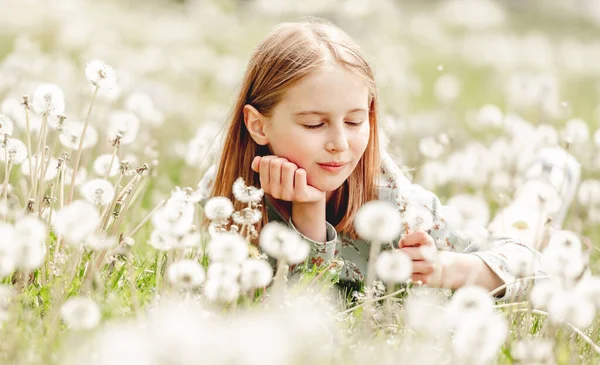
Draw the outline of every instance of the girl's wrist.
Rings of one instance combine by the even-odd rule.
[[[297,230],[310,239],[319,242],[326,242],[326,208],[325,201],[320,202],[312,202],[308,203],[292,202],[292,207],[291,218],[293,223]]]
[[[467,254],[448,251],[441,251],[439,259],[440,270],[439,281],[436,286],[455,290],[465,285],[469,282],[474,283],[476,278],[472,276],[477,263],[472,260],[478,258]]]

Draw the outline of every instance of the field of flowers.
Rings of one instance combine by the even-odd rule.
[[[600,254],[600,4],[595,0],[495,1],[487,0],[410,1],[392,0],[318,0],[76,1],[0,0],[0,334],[0,363],[5,364],[397,364],[595,364],[600,363],[600,277]],[[283,226],[271,225],[256,233],[256,210],[263,192],[239,180],[234,187],[236,198],[249,206],[236,212],[228,199],[216,198],[200,206],[207,193],[200,179],[214,161],[227,116],[251,51],[275,24],[309,15],[326,17],[356,38],[374,66],[380,94],[384,145],[412,182],[435,192],[446,205],[447,217],[459,231],[483,237],[494,216],[505,208],[500,230],[536,247],[545,246],[541,270],[551,277],[537,278],[531,263],[522,263],[520,282],[538,279],[530,293],[497,304],[483,288],[465,286],[454,293],[406,282],[406,272],[393,267],[404,258],[382,253],[375,268],[379,281],[346,301],[334,290],[340,262],[330,262],[323,271],[308,267],[299,277],[287,278],[287,266],[305,260],[306,244]],[[581,163],[581,182],[564,221],[546,221],[555,204],[565,204],[561,181],[549,177],[559,192],[548,193],[540,184],[515,193],[527,180],[526,172],[539,150],[561,146]],[[398,211],[365,207],[359,220],[400,222]],[[200,229],[203,216],[211,220],[209,233]],[[221,232],[231,219],[237,232]],[[363,235],[376,239],[383,236],[365,229]],[[260,233],[259,247],[247,244]],[[268,260],[278,263],[274,273]]]

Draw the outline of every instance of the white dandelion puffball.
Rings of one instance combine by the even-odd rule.
[[[212,238],[207,247],[208,254],[211,262],[218,262],[241,263],[248,258],[249,251],[248,250],[248,244],[242,236],[236,233],[224,232],[225,233],[218,234]]]
[[[75,185],[78,186],[84,182],[86,182],[85,181],[87,177],[87,173],[86,169],[82,166],[80,166],[78,170],[77,175],[75,179]],[[65,183],[69,184],[71,180],[73,175],[73,169],[70,167],[66,166],[64,172],[64,177]]]
[[[170,250],[177,246],[177,239],[170,233],[172,232],[164,231],[159,229],[155,229],[151,234],[149,244],[157,250],[166,251]]]
[[[484,364],[488,363],[497,356],[499,350],[504,343],[509,332],[508,325],[504,317],[493,311],[488,317],[484,319],[474,316],[469,316],[461,319],[453,334],[452,345],[454,352],[462,361],[458,363],[480,364]]]
[[[62,235],[66,242],[73,246],[81,246],[89,235],[93,233],[100,218],[100,214],[94,205],[89,202],[81,200],[76,200],[61,210],[57,211],[53,221],[54,229],[57,235]]]
[[[34,91],[32,107],[38,114],[55,115],[64,113],[65,109],[65,103],[63,91],[55,84],[42,84]]]
[[[220,262],[214,262],[209,265],[207,272],[208,279],[215,280],[227,280],[236,281],[239,277],[241,273],[241,269],[239,264],[234,263]]]
[[[550,320],[554,323],[558,323],[567,322],[580,329],[587,329],[592,323],[596,314],[596,309],[594,303],[588,298],[577,292],[563,292],[562,295],[553,295],[547,305],[547,310],[550,315]]]
[[[17,267],[26,270],[32,270],[41,266],[45,256],[45,252],[44,241],[47,236],[47,227],[43,222],[34,216],[29,215],[24,218],[17,221],[15,225],[15,231],[18,238],[17,242],[14,242],[14,260]]]
[[[110,114],[107,135],[110,140],[114,139],[118,133],[123,137],[120,139],[121,144],[126,145],[132,143],[138,135],[140,124],[139,118],[134,113],[122,111],[117,111]]]
[[[44,222],[37,218],[31,215],[27,215],[27,216],[23,218],[18,220],[15,224],[15,229],[18,236],[21,240],[33,241],[38,242],[43,242],[47,238],[48,230]]]
[[[402,219],[396,207],[389,202],[376,200],[368,202],[359,209],[356,215],[354,224],[357,234],[362,238],[368,241],[387,242],[394,240],[400,235],[402,228],[401,223]]]
[[[44,177],[44,181],[49,181],[53,180],[57,177],[58,171],[58,160],[52,156],[49,161],[45,162],[48,164],[47,169],[45,166],[46,172]],[[26,176],[30,176],[30,172],[34,170],[36,165],[37,156],[31,156],[32,165],[30,169],[29,162],[29,158],[26,158],[21,165],[21,173]]]
[[[269,255],[279,260],[283,260],[289,264],[297,264],[303,262],[307,258],[310,251],[310,247],[308,243],[303,240],[296,232],[279,222],[274,221],[268,223],[262,228],[259,239],[260,247]]]
[[[255,209],[247,207],[241,210],[241,212],[237,211],[232,214],[232,218],[233,222],[241,226],[245,225],[252,226],[258,223],[262,218],[262,213],[259,209]]]
[[[185,194],[180,194],[174,192],[165,205],[157,210],[153,215],[151,220],[154,227],[165,232],[170,232],[175,235],[182,235],[187,233],[192,229],[194,221],[194,204],[188,200]]]
[[[243,203],[257,203],[261,201],[264,195],[264,189],[259,189],[253,186],[247,186],[243,178],[239,177],[234,183],[232,187],[232,192],[236,200],[237,200]]]
[[[117,246],[118,240],[117,242],[117,237],[113,236],[109,236],[104,232],[100,232],[92,234],[86,241],[85,245],[88,249],[96,251],[113,248],[113,247]]]
[[[452,325],[455,325],[465,318],[469,317],[484,320],[489,317],[494,313],[494,302],[488,291],[481,287],[477,286],[465,286],[458,289],[452,297],[446,308],[447,308],[447,318]]]
[[[181,289],[193,289],[199,287],[203,282],[205,278],[205,273],[203,268],[197,261],[184,259],[177,262],[172,263],[167,270],[167,277],[170,283],[174,286]]]
[[[0,136],[4,137],[5,134],[12,135],[14,130],[14,124],[7,116],[1,115],[0,116]]]
[[[71,121],[66,124],[62,132],[59,136],[59,140],[63,146],[74,150],[78,150],[81,139],[84,126],[83,123]],[[98,141],[98,133],[96,129],[92,126],[88,125],[85,136],[83,142],[82,149],[86,149],[94,146]]]
[[[210,199],[206,202],[204,209],[204,213],[207,218],[212,221],[219,220],[229,219],[233,213],[234,209],[233,204],[229,198],[217,196]]]
[[[113,185],[109,181],[102,179],[94,179],[85,183],[81,186],[80,191],[83,197],[88,201],[96,205],[103,206],[109,204],[113,199],[115,195],[115,191]]]
[[[6,146],[3,145],[0,149],[0,161],[6,161],[7,156],[10,164],[16,165],[20,164],[26,160],[27,156],[27,148],[24,143],[20,140],[15,138],[8,138]]]
[[[229,303],[234,301],[238,298],[240,291],[239,285],[236,281],[222,280],[208,279],[204,285],[203,289],[203,293],[207,300],[211,302],[222,303]]]
[[[119,172],[120,160],[118,156],[110,154],[103,154],[98,156],[94,162],[93,168],[95,173],[100,176],[105,176],[110,166],[110,171],[107,176],[111,177],[116,176]],[[112,160],[112,165],[110,164]]]
[[[377,275],[383,282],[390,283],[401,283],[406,281],[411,277],[413,269],[412,266],[412,260],[405,253],[400,250],[391,250],[382,252],[377,259],[376,266],[376,271]]]
[[[113,69],[100,60],[94,60],[87,64],[85,71],[86,78],[95,86],[99,88],[108,89],[113,88],[116,84],[116,76]]]
[[[101,319],[101,312],[99,306],[92,299],[81,297],[71,297],[61,306],[60,313],[62,319],[69,328],[73,330],[88,330],[97,326]]]
[[[268,286],[272,279],[273,275],[273,268],[267,261],[260,259],[248,259],[242,263],[241,270],[240,283],[243,290],[251,290],[261,288]]]

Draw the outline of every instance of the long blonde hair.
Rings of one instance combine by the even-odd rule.
[[[251,137],[244,123],[243,109],[246,104],[250,104],[265,116],[269,116],[273,109],[282,99],[286,90],[325,62],[332,60],[357,72],[369,83],[369,112],[370,134],[367,147],[355,169],[341,187],[336,190],[327,204],[327,220],[335,226],[337,231],[357,238],[352,222],[357,211],[365,202],[377,199],[377,183],[380,171],[380,160],[377,121],[377,96],[373,72],[359,48],[347,34],[337,27],[321,19],[312,18],[301,22],[279,24],[257,47],[252,54],[241,87],[230,118],[230,125],[224,141],[211,195],[230,197],[237,211],[243,208],[243,204],[234,200],[231,186],[238,177],[242,177],[248,185],[260,186],[259,174],[251,170],[251,162],[255,156],[264,156],[269,154],[269,147],[258,145]],[[262,210],[263,218],[257,229],[261,228],[268,220],[266,208],[263,204]]]

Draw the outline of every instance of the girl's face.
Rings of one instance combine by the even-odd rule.
[[[353,171],[363,154],[369,141],[370,127],[368,115],[369,103],[369,88],[367,82],[356,73],[342,66],[335,64],[314,71],[287,90],[281,102],[276,105],[264,126],[264,133],[273,154],[287,159],[307,171],[307,183],[322,191],[331,192],[340,187]]]

